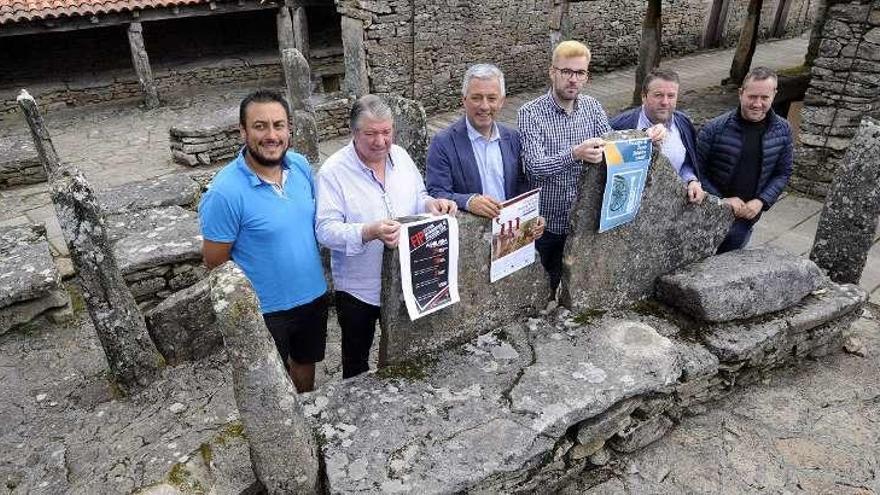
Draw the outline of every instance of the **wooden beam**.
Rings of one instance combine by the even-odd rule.
[[[134,21],[143,23],[164,20],[266,10],[273,10],[278,8],[280,2],[270,1],[261,4],[258,0],[241,0],[237,3],[229,2],[216,3],[214,11],[206,4],[178,6],[176,13],[173,8],[161,8],[115,13],[110,13],[87,17],[77,16],[0,25],[0,37],[47,33],[48,32],[61,32],[121,25],[126,25]],[[97,24],[91,20],[97,18]]]
[[[155,108],[160,105],[157,88],[153,77],[148,55],[144,43],[142,31],[142,26],[140,22],[131,22],[127,30],[132,62],[139,81],[139,85],[144,95],[144,100],[146,108]]]

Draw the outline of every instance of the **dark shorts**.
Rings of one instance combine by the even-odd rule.
[[[325,294],[310,302],[290,309],[263,314],[265,323],[273,338],[279,353],[286,367],[288,358],[299,364],[310,364],[322,361],[325,356],[325,350],[327,331],[328,307],[328,298]]]

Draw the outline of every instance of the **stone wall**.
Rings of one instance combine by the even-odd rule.
[[[494,62],[506,73],[509,92],[541,87],[545,82],[550,50],[549,3],[541,0],[438,3],[424,0],[369,2],[343,0],[338,3],[338,10],[344,16],[362,21],[364,25],[364,45],[367,55],[371,91],[378,93],[396,93],[419,100],[430,111],[453,108],[458,104],[460,79],[468,65],[479,62]],[[635,0],[597,0],[570,4],[568,24],[571,38],[587,41],[593,48],[593,70],[604,71],[636,63],[645,2]],[[701,46],[712,0],[683,0],[664,3],[664,57],[697,51]],[[798,35],[810,25],[816,3],[810,0],[793,0],[786,21],[786,35]],[[722,39],[724,47],[736,44],[748,0],[735,0],[731,5]],[[767,38],[775,18],[778,0],[767,0],[764,6],[761,35]]]
[[[801,117],[799,144],[796,149],[794,174],[791,183],[793,188],[809,194],[824,196],[839,164],[863,116],[880,117],[880,5],[866,1],[852,2],[829,0],[827,13],[822,29],[818,53],[811,71],[811,79]]]

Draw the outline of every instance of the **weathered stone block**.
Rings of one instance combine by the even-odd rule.
[[[201,245],[202,241],[197,218],[188,215],[177,217],[177,220],[163,225],[157,225],[154,229],[143,232],[135,232],[120,239],[114,244],[113,249],[118,261],[119,267],[123,274],[129,274],[166,265],[187,262],[198,262],[201,258]],[[172,218],[174,210],[145,215],[147,219]]]
[[[880,173],[880,123],[867,117],[862,122],[859,130],[833,178],[830,191],[823,208],[810,256],[819,266],[827,270],[830,277],[838,283],[859,283],[867,257],[868,251],[872,245],[880,211],[880,191],[876,183]]]
[[[428,136],[426,112],[419,102],[397,96],[386,96],[386,100],[391,108],[394,115],[395,143],[407,150],[420,172],[424,175],[426,168],[426,160],[428,145]]]
[[[699,206],[687,202],[685,186],[665,157],[655,152],[637,217],[630,223],[601,234],[597,233],[605,178],[605,167],[587,167],[581,182],[580,193],[572,212],[572,231],[567,240],[563,262],[563,278],[560,296],[561,302],[576,312],[587,309],[621,307],[651,295],[656,278],[675,269],[712,255],[726,235],[734,217],[730,209],[711,196]]]
[[[380,365],[396,363],[430,354],[435,350],[454,342],[460,342],[504,325],[524,315],[544,307],[549,289],[547,280],[539,261],[493,284],[489,282],[491,221],[468,214],[462,214],[458,216],[460,237],[458,268],[460,299],[459,303],[414,321],[410,320],[402,293],[398,250],[385,250],[383,265],[383,281],[381,305],[382,329],[380,344]]]
[[[613,406],[599,416],[585,421],[578,426],[577,439],[578,443],[585,445],[590,444],[598,440],[605,441],[628,426],[631,422],[630,414],[639,406],[640,401],[636,399],[631,399]],[[585,456],[592,455],[597,449],[585,454]]]
[[[199,186],[185,174],[175,174],[150,180],[129,183],[109,189],[97,192],[96,195],[105,214],[112,214],[170,205],[189,206],[193,205],[199,192]]]
[[[657,440],[667,433],[671,429],[674,424],[669,418],[664,415],[660,415],[642,422],[636,423],[626,430],[613,438],[609,443],[614,450],[624,453],[631,453],[643,448]]]
[[[656,286],[656,295],[658,299],[704,321],[719,322],[750,318],[784,309],[794,304],[819,287],[824,278],[819,268],[811,261],[776,248],[760,248],[737,250],[710,257],[700,262],[692,264],[660,277]]]
[[[152,309],[145,313],[145,318],[151,338],[168,363],[174,365],[203,358],[222,348],[222,336],[216,327],[216,319],[211,302],[208,280],[205,279],[188,288],[174,294]]]
[[[37,183],[46,181],[46,175],[33,144],[30,140],[13,137],[9,137],[0,140],[0,189],[5,189],[12,186]]]
[[[717,356],[722,363],[748,362],[759,366],[770,352],[785,356],[798,346],[797,335],[803,332],[809,332],[826,325],[833,325],[836,333],[842,332],[847,325],[845,315],[857,314],[867,299],[866,293],[857,286],[832,284],[824,291],[816,291],[791,308],[775,314],[772,319],[767,319],[750,322],[735,322],[718,324],[706,328],[701,335],[701,339],[708,350]]]
[[[106,216],[107,235],[110,242],[115,242],[128,236],[136,234],[146,234],[151,232],[165,230],[174,225],[198,223],[198,218],[195,212],[174,205],[170,206],[123,212]]]
[[[0,308],[17,303],[41,298],[61,289],[61,278],[51,256],[48,243],[45,239],[45,234],[27,227],[0,228]]]
[[[21,325],[32,321],[40,315],[55,308],[62,308],[69,305],[70,301],[68,293],[62,288],[50,291],[41,296],[25,300],[5,306],[0,307],[0,335],[1,335]]]

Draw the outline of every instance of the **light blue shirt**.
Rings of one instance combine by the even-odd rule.
[[[688,182],[692,180],[696,180],[696,176],[691,173],[687,173],[683,177],[681,169],[686,157],[686,149],[682,140],[680,132],[675,122],[675,118],[671,117],[669,125],[666,125],[668,131],[666,137],[663,141],[660,152],[664,154],[673,166],[683,181]],[[638,128],[643,129],[648,128],[654,125],[648,118],[644,110],[643,106],[639,117]]]
[[[241,268],[254,287],[263,313],[285,310],[308,303],[325,293],[327,288],[314,231],[315,225],[315,195],[310,166],[304,156],[288,151],[282,163],[283,171],[283,187],[279,188],[259,178],[247,165],[242,153],[215,176],[199,204],[199,216],[202,235],[206,240],[232,244],[230,256]]]
[[[494,122],[491,135],[488,140],[471,125],[466,116],[465,121],[468,134],[479,172],[483,194],[499,201],[507,200],[504,188],[504,169],[500,144],[500,136],[497,126]]]
[[[384,186],[376,177],[373,171],[361,162],[351,142],[327,159],[321,167],[317,177],[317,237],[319,242],[331,250],[331,266],[335,290],[347,292],[363,302],[376,306],[380,306],[381,275],[384,245],[379,239],[364,243],[362,239],[363,228],[369,223],[383,219],[419,214],[426,212],[426,202],[432,199],[427,192],[421,175],[407,152],[393,144],[385,171]]]

